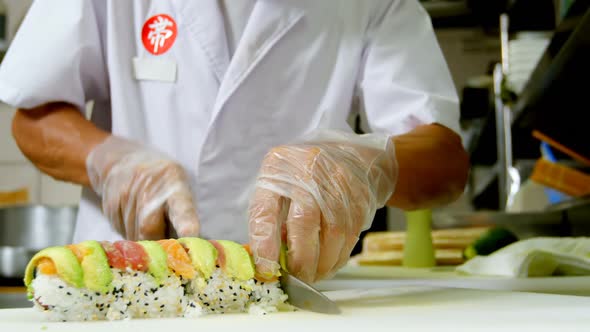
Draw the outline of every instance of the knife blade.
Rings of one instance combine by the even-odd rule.
[[[340,314],[341,312],[336,303],[331,300],[322,293],[314,288],[310,285],[295,277],[283,270],[281,270],[281,277],[279,278],[282,289],[288,296],[288,302],[294,306],[301,309],[324,314]]]

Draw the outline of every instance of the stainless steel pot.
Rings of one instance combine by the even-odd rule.
[[[32,206],[12,207],[0,209],[0,278],[19,278],[24,276],[24,270],[28,262],[37,251],[50,246],[70,244],[72,240],[77,212],[77,206],[52,207],[41,205],[30,205]]]
[[[30,260],[37,251],[21,247],[0,247],[0,276],[7,278],[13,278],[20,277],[24,276],[24,272],[27,265]]]

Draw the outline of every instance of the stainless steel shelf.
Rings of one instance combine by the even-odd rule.
[[[587,65],[589,60],[580,57],[582,51],[590,48],[590,0],[577,0],[578,12],[563,20],[557,28],[551,41],[530,77],[525,87],[518,97],[513,107],[514,116],[513,123],[524,126],[529,125],[531,121],[527,116],[542,108],[544,99],[548,96],[548,92],[556,87],[556,84],[575,84],[573,80],[559,80],[566,74],[572,73],[572,63],[582,61]],[[577,81],[582,80],[580,76]]]
[[[428,1],[423,1],[421,2],[423,6],[432,18],[449,17],[465,15],[469,15],[471,12],[468,7],[466,1],[455,1],[433,0]]]

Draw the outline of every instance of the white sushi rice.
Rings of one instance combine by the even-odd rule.
[[[228,313],[249,312],[252,307],[259,308],[253,313],[264,314],[281,310],[286,311],[292,308],[286,304],[288,296],[280,289],[278,281],[268,283],[260,282],[254,279],[243,281],[228,277],[219,268],[208,279],[198,278],[192,280],[186,289],[187,297],[200,305],[204,313]]]
[[[197,277],[191,280],[183,280],[175,275],[171,275],[160,283],[149,274],[130,270],[125,271],[113,269],[113,278],[111,290],[106,293],[93,292],[87,289],[79,289],[69,285],[56,276],[37,274],[31,285],[34,307],[47,313],[48,320],[59,321],[116,320],[138,318],[180,317],[195,318],[207,314],[219,314],[247,312],[253,314],[265,314],[280,311],[289,311],[294,309],[287,302],[287,296],[280,288],[278,282],[263,283],[254,279],[243,281],[229,277],[220,269],[215,270],[210,278]]]

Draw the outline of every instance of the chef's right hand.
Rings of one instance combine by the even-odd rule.
[[[169,221],[179,237],[188,236],[198,236],[200,226],[193,200],[183,168],[178,164],[159,152],[128,140],[114,136],[110,136],[92,150],[86,160],[87,173],[94,191],[102,197],[102,209],[115,229],[129,240],[152,240],[161,239],[166,236],[167,222]]]

